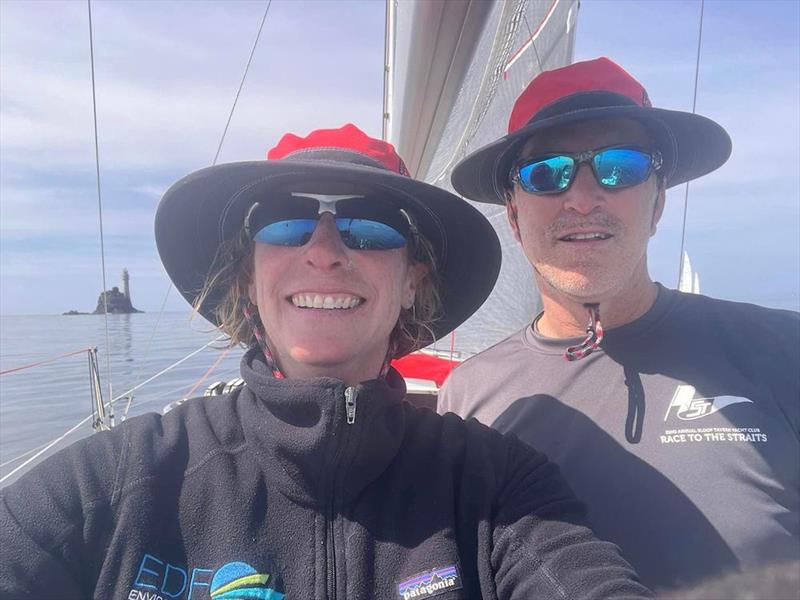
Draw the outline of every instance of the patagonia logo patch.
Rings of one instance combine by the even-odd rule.
[[[461,588],[462,584],[456,565],[450,565],[432,569],[415,575],[398,584],[398,596],[404,600],[428,598],[433,597],[445,592]]]

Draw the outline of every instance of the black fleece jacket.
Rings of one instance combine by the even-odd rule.
[[[247,385],[230,396],[195,399],[164,416],[152,414],[128,420],[110,432],[96,434],[53,456],[0,494],[0,597],[5,598],[107,598],[138,600],[324,599],[454,599],[459,598],[570,599],[650,596],[613,544],[599,541],[583,526],[584,512],[552,463],[513,437],[501,435],[475,421],[465,422],[453,415],[441,416],[403,401],[404,384],[395,372],[386,381],[368,381],[350,389],[336,379],[275,380],[254,351],[246,353],[241,370]]]

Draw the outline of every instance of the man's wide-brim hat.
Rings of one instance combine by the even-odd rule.
[[[644,126],[663,159],[662,173],[667,187],[672,187],[711,172],[723,164],[731,154],[731,141],[725,130],[711,119],[692,113],[653,108],[644,87],[622,68],[608,58],[602,57],[538,74],[516,100],[509,122],[507,135],[467,156],[453,169],[452,182],[456,191],[473,201],[505,204],[505,190],[509,189],[511,170],[524,143],[537,133],[551,128],[598,119],[627,118],[637,121]]]
[[[363,196],[377,202],[388,202],[408,212],[416,227],[433,248],[440,285],[443,316],[430,327],[438,340],[463,322],[481,306],[492,290],[500,268],[501,253],[499,242],[490,224],[480,212],[452,193],[409,177],[405,165],[391,144],[371,138],[350,123],[341,128],[315,131],[303,138],[287,133],[267,155],[268,160],[224,164],[205,168],[190,174],[174,184],[161,199],[155,219],[156,242],[163,265],[176,287],[187,301],[193,304],[214,268],[221,245],[241,233],[247,213],[255,203],[269,203],[271,198],[288,198],[294,192]],[[215,309],[226,290],[216,290],[202,303],[201,314],[217,326]]]

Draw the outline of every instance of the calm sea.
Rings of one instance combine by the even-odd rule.
[[[0,316],[0,372],[88,347],[97,347],[104,399],[108,400],[108,385],[111,380],[113,395],[118,396],[218,337],[207,322],[199,318],[191,322],[187,313],[163,313],[156,329],[157,314],[108,315],[111,378],[107,374],[104,318],[98,315],[58,316]],[[88,360],[86,353],[81,354],[0,377],[0,479],[26,459],[13,461],[19,456],[53,440],[91,414]],[[113,404],[116,420],[137,415],[150,411],[158,412],[167,404],[186,396],[223,352],[217,342],[134,392],[129,407],[126,398]],[[230,351],[192,395],[200,395],[211,382],[237,378],[242,351],[237,348]],[[52,450],[59,449],[94,432],[88,422]],[[1,484],[10,483],[15,475]]]

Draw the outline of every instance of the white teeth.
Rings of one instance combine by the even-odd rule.
[[[336,309],[349,309],[358,306],[362,301],[359,297],[347,295],[336,295],[336,296],[316,294],[296,294],[291,297],[291,301],[296,307],[303,308],[325,309],[329,310]]]
[[[604,233],[594,232],[589,233],[577,233],[568,235],[563,237],[562,239],[567,241],[576,240],[599,239],[602,240],[610,238],[610,234]]]

